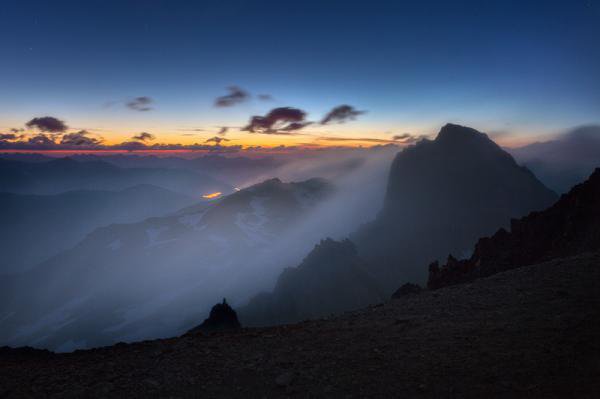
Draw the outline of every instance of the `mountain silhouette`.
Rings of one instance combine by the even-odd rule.
[[[468,251],[473,242],[482,235],[490,234],[501,226],[507,226],[511,218],[523,216],[533,210],[542,209],[553,203],[557,195],[544,186],[527,168],[519,166],[513,158],[485,135],[474,129],[448,123],[440,131],[435,140],[424,140],[398,153],[391,167],[384,206],[375,221],[364,226],[350,238],[357,244],[360,254],[371,266],[371,271],[390,295],[403,281],[424,282],[428,273],[421,267],[433,259],[440,259],[449,253],[462,254]]]
[[[272,292],[258,294],[244,307],[239,309],[240,318],[245,325],[260,325],[281,324],[316,318],[363,307],[369,304],[381,302],[384,298],[381,288],[369,273],[367,265],[358,255],[354,245],[350,240],[337,241],[330,239],[325,239],[315,246],[299,266],[285,269],[280,275]]]
[[[600,250],[600,169],[596,169],[587,181],[576,186],[551,207],[541,212],[533,212],[524,218],[512,220],[510,230],[500,229],[492,237],[482,238],[477,242],[472,257],[459,261],[450,255],[446,264],[441,266],[436,262],[430,265],[428,287],[434,289],[449,285],[470,281],[513,268],[542,262],[552,259],[566,257]]]

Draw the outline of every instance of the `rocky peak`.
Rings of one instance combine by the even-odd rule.
[[[191,330],[190,333],[203,332],[208,332],[232,330],[242,328],[238,320],[236,311],[227,303],[225,297],[222,302],[215,305],[211,309],[209,317],[199,326]]]

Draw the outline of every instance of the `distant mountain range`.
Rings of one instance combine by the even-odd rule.
[[[117,224],[97,229],[72,249],[65,251],[23,274],[0,279],[0,319],[3,327],[0,332],[0,342],[15,345],[27,344],[63,350],[114,343],[120,340],[135,340],[184,332],[208,311],[216,298],[226,297],[239,302],[270,283],[282,267],[281,263],[290,251],[281,245],[292,234],[308,213],[328,198],[335,191],[331,184],[319,178],[297,183],[284,183],[277,179],[271,179],[218,200],[189,207],[171,216],[155,218],[132,224]]]
[[[54,195],[39,195],[4,193],[0,192],[0,242],[2,242],[2,261],[0,265],[0,274],[5,273],[22,271],[55,255],[73,246],[95,228],[116,223],[129,223],[142,220],[149,217],[169,213],[198,202],[196,199],[161,188],[150,185],[138,185],[121,191],[77,190]]]
[[[20,194],[31,194],[50,195],[75,190],[122,190],[132,186],[143,184],[150,184],[200,199],[201,195],[213,192],[219,192],[228,193],[234,191],[231,186],[208,175],[187,170],[171,168],[121,168],[101,160],[97,160],[85,162],[75,160],[71,158],[60,158],[47,161],[40,161],[26,162],[0,158],[0,192],[8,192]]]
[[[594,169],[600,167],[600,125],[589,125],[574,129],[554,140],[534,143],[526,146],[508,150],[520,164],[524,165],[531,169],[542,182],[559,193],[567,192],[571,187],[587,178],[592,173]]]

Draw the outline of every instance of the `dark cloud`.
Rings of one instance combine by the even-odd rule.
[[[222,126],[224,127],[220,127],[220,129],[217,133],[217,134],[222,135],[226,135],[227,131],[228,133],[229,128],[226,126]]]
[[[60,145],[82,147],[95,147],[102,143],[103,139],[101,138],[89,137],[89,132],[85,130],[80,130],[80,131],[73,133],[64,134],[61,139]]]
[[[25,124],[29,128],[35,128],[42,132],[53,133],[63,133],[67,131],[68,127],[63,121],[51,116],[46,116],[42,117],[37,117],[32,119]]]
[[[21,133],[25,131],[25,129],[21,128],[12,128],[9,130],[13,133]]]
[[[260,94],[257,96],[259,100],[264,101],[272,101],[273,99],[273,97],[271,95],[267,94]]]
[[[132,140],[136,141],[141,142],[151,141],[155,139],[155,137],[153,134],[145,132],[143,132],[139,134],[132,137]]]
[[[222,142],[226,142],[231,140],[222,137],[216,136],[215,136],[206,140],[205,143],[207,143],[214,142],[215,144],[219,144]]]
[[[141,97],[137,97],[126,103],[126,106],[130,109],[137,111],[143,112],[152,110],[151,104],[155,101],[151,98],[146,96],[139,96]]]
[[[393,136],[393,140],[401,144],[412,144],[418,141],[423,139],[423,137],[419,136],[415,136],[409,133],[402,133],[404,134],[395,135]]]
[[[250,97],[248,93],[240,88],[236,86],[231,86],[227,88],[229,90],[229,94],[222,96],[218,97],[215,101],[215,107],[228,107],[247,101]]]
[[[57,144],[56,143],[53,138],[43,134],[39,134],[32,137],[31,137],[27,140],[27,144],[28,144],[34,147],[39,147],[43,149],[52,147]]]
[[[320,123],[323,125],[327,124],[331,122],[338,123],[343,123],[347,121],[356,119],[357,116],[366,113],[366,111],[360,111],[349,105],[341,105],[334,108],[328,113],[325,116]]]
[[[264,116],[253,116],[247,126],[243,127],[241,130],[253,133],[274,134],[293,134],[293,132],[301,129],[310,123],[310,122],[305,121],[306,113],[302,110],[290,107],[279,107],[272,110]]]
[[[0,132],[0,141],[10,141],[15,140],[19,137],[18,136],[12,133],[1,134]]]

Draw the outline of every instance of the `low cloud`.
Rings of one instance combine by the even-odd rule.
[[[4,134],[0,134],[0,141],[10,141],[15,140],[19,137],[15,134],[11,133],[8,133]]]
[[[272,134],[295,134],[297,131],[312,123],[305,120],[306,116],[306,112],[297,108],[289,107],[279,107],[272,110],[264,116],[252,116],[247,126],[243,127],[241,130],[253,133]]]
[[[89,137],[90,133],[85,130],[80,130],[80,131],[73,133],[64,134],[61,139],[60,145],[82,147],[88,147],[93,148],[99,145],[103,142],[103,138]]]
[[[423,139],[423,137],[421,136],[416,136],[409,133],[402,133],[404,134],[395,135],[393,136],[393,140],[401,144],[412,144],[417,142]]]
[[[267,94],[258,94],[257,96],[259,100],[264,101],[272,101],[273,99],[273,97],[271,95]]]
[[[334,108],[328,113],[325,116],[320,123],[324,125],[331,123],[343,123],[347,121],[356,119],[356,117],[367,112],[365,111],[357,110],[353,107],[349,105],[341,105]]]
[[[61,120],[54,117],[48,116],[42,117],[36,117],[32,119],[26,123],[26,127],[31,128],[35,128],[42,132],[49,133],[63,133],[68,130],[68,126]]]
[[[143,112],[149,111],[153,109],[151,106],[154,102],[153,98],[146,96],[141,96],[133,99],[127,102],[126,103],[126,107],[132,110]]]
[[[145,132],[143,132],[139,134],[132,137],[132,140],[136,141],[141,142],[151,141],[155,139],[155,137],[153,134]]]
[[[230,93],[216,98],[214,105],[217,107],[230,107],[244,102],[248,100],[250,96],[247,92],[236,86],[231,86],[227,88]]]
[[[224,127],[220,127],[220,129],[217,133],[217,134],[222,135],[226,135],[227,131],[228,133],[229,128],[226,126],[222,126]]]

